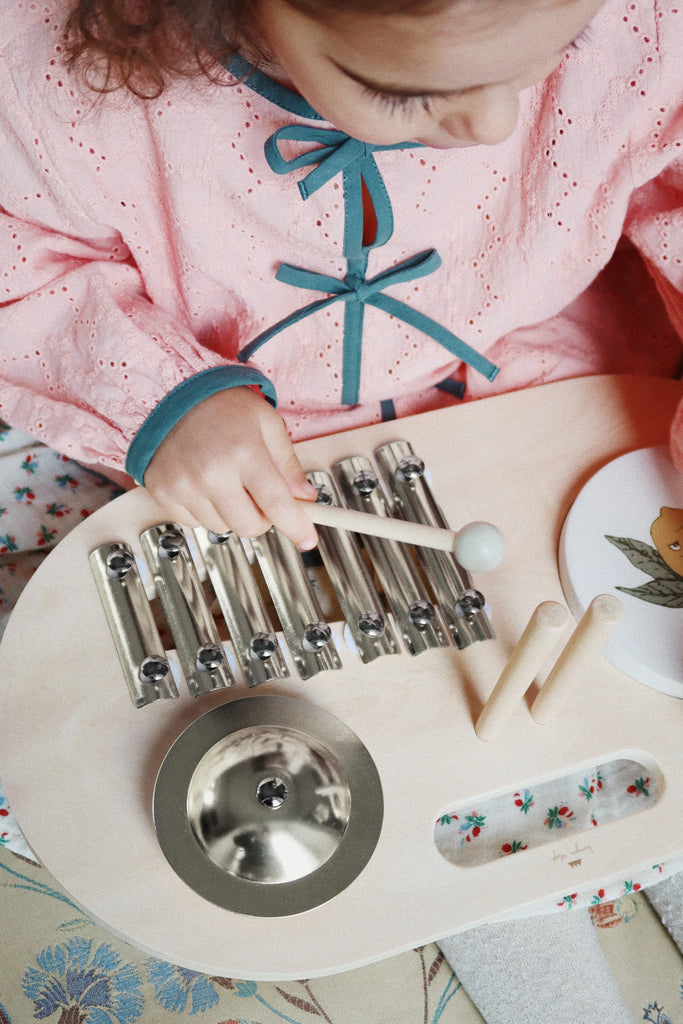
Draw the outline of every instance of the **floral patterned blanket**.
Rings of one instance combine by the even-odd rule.
[[[35,1020],[59,1024],[203,1024],[314,1024],[482,1024],[481,1017],[436,946],[424,947],[355,971],[327,978],[275,983],[207,976],[154,959],[99,927],[75,906],[47,871],[0,847],[0,1024],[27,1024]],[[591,912],[599,940],[634,1020],[659,1024],[683,1024],[683,959],[640,891],[596,907]]]

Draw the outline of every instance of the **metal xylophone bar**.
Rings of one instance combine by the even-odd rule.
[[[365,536],[363,541],[406,646],[412,655],[434,647],[447,646],[449,641],[431,596],[421,578],[414,562],[404,545],[378,537]],[[379,516],[390,516],[389,505],[380,485],[380,480],[371,461],[366,456],[355,456],[339,462],[332,468],[347,506]]]
[[[203,528],[195,528],[195,534],[208,576],[229,632],[235,655],[245,680],[250,687],[266,682],[288,677],[289,670],[254,576],[242,541],[233,533],[217,535]]]
[[[341,667],[341,659],[301,556],[290,541],[274,529],[248,542],[230,534],[217,536],[203,529],[185,532],[178,524],[163,524],[146,530],[139,538],[188,688],[193,697],[235,684],[202,581],[206,575],[225,622],[236,661],[249,687],[289,676],[289,667],[276,629],[271,622],[255,572],[254,559],[265,584],[295,669],[302,679]],[[319,553],[361,661],[401,652],[395,626],[412,656],[454,642],[459,649],[494,636],[481,595],[472,588],[470,577],[450,552],[430,550],[383,538],[357,534],[330,526],[319,526]],[[117,542],[93,551],[90,561],[132,699],[136,707],[178,694],[131,547]],[[398,508],[404,519],[442,530],[448,526],[428,487],[422,462],[407,442],[393,442],[374,453],[393,503],[389,502],[372,460],[359,455],[341,461],[334,468],[339,490],[329,472],[311,472],[308,477],[319,489],[321,502],[390,518]],[[125,564],[124,572],[112,570],[112,561]],[[192,536],[197,542],[194,560],[188,539]]]
[[[96,585],[104,608],[133,704],[138,708],[162,699],[179,697],[178,693],[132,549],[126,544],[115,542],[93,550],[89,559]]]
[[[181,669],[192,696],[198,696],[221,688],[233,686],[234,682],[214,619],[211,614],[189,550],[184,532],[176,523],[150,527],[139,538],[153,576],[156,592],[159,597],[177,652]]]
[[[401,650],[391,620],[384,611],[382,599],[374,585],[357,537],[349,531],[318,525],[319,550],[325,567],[340,604],[347,625],[362,661],[367,663],[385,654],[398,654]],[[338,491],[330,474],[322,471],[308,473],[308,479],[319,491],[318,502],[342,507]]]
[[[450,553],[421,546],[415,550],[456,646],[461,650],[475,642],[496,638],[484,608],[484,599],[478,591],[474,590],[470,576]],[[425,464],[407,441],[396,441],[382,446],[374,452],[378,467],[391,492],[396,507],[404,519],[444,529],[448,529],[448,523],[436,502],[425,477]]]
[[[264,534],[252,539],[251,543],[281,622],[286,640],[301,679],[307,679],[321,671],[341,668],[341,661],[333,639],[331,630],[325,619],[302,560],[295,546],[283,535],[272,528]]]

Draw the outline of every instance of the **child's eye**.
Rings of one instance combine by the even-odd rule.
[[[424,112],[430,113],[431,96],[427,94],[421,95],[400,95],[381,91],[366,87],[363,92],[380,106],[388,111],[392,115],[413,113],[419,106]]]

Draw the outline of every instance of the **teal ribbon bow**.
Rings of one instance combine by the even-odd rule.
[[[337,130],[308,125],[296,124],[283,127],[268,138],[264,146],[265,157],[271,169],[277,174],[284,175],[304,167],[316,165],[297,185],[304,201],[340,173],[342,173],[345,208],[344,253],[350,258],[358,257],[367,249],[383,246],[390,239],[394,225],[390,199],[373,155],[375,152],[419,147],[418,143],[401,143],[389,146],[378,146],[363,142]],[[370,246],[364,247],[362,241],[363,210],[362,197],[362,182],[366,186],[377,219],[377,232]],[[317,144],[313,148],[288,159],[282,156],[279,146],[282,141]]]
[[[239,354],[240,361],[245,362],[259,349],[277,334],[312,314],[340,301],[347,304],[345,320],[342,368],[342,405],[356,405],[359,399],[363,311],[366,304],[382,310],[426,334],[445,348],[455,357],[464,361],[492,382],[499,369],[481,354],[434,320],[402,301],[384,294],[384,288],[420,278],[435,271],[441,264],[441,259],[434,248],[418,254],[371,278],[365,278],[365,260],[354,266],[355,261],[350,261],[349,273],[341,280],[324,274],[287,264],[281,264],[276,274],[277,280],[294,286],[328,293],[328,297],[312,302],[284,318],[251,341]]]
[[[492,381],[498,372],[497,367],[443,326],[405,303],[384,294],[385,288],[421,277],[438,269],[442,261],[434,249],[417,254],[373,278],[365,278],[370,251],[387,243],[393,232],[393,214],[388,193],[374,157],[380,151],[422,148],[420,143],[404,142],[383,147],[363,142],[333,128],[299,123],[282,127],[268,138],[264,146],[265,157],[273,172],[282,175],[307,167],[314,167],[297,185],[304,201],[338,174],[342,175],[344,202],[344,254],[347,260],[347,274],[342,280],[289,264],[281,264],[276,275],[278,280],[294,286],[327,293],[327,298],[314,301],[286,317],[255,338],[237,356],[244,363],[274,336],[312,314],[338,301],[345,303],[341,401],[344,405],[355,405],[359,401],[364,307],[369,304],[403,321],[435,340],[457,358],[465,362]],[[234,56],[227,66],[231,72],[270,101],[298,116],[318,122],[323,119],[304,99],[255,69],[242,58]],[[363,185],[367,190],[377,221],[376,237],[368,244],[363,243]],[[286,159],[279,148],[282,142],[312,144],[312,148]]]
[[[360,175],[371,178],[379,174],[373,155],[375,152],[415,148],[420,148],[420,144],[407,142],[383,146],[366,143],[335,129],[297,124],[283,127],[271,135],[265,143],[264,150],[267,162],[274,172],[281,175],[314,164],[318,165],[304,179],[298,182],[299,191],[304,200],[340,173],[347,171],[357,162]],[[280,152],[279,143],[283,141],[314,143],[317,147],[286,160]]]

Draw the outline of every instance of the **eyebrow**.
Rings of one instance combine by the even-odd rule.
[[[438,90],[431,88],[420,89],[416,88],[408,89],[404,87],[388,85],[375,82],[345,67],[331,57],[332,64],[345,76],[372,91],[398,97],[421,97],[425,96],[444,97],[450,97],[468,91],[463,89]]]

